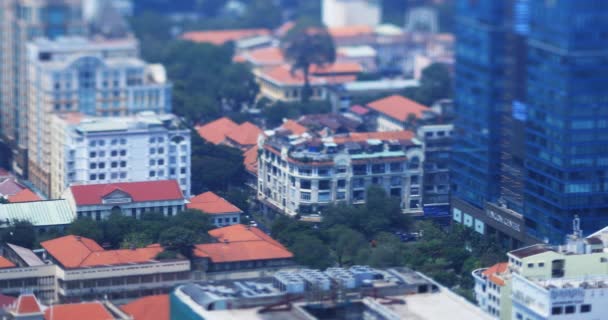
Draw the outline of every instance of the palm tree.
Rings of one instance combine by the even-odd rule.
[[[311,66],[322,67],[333,64],[336,58],[336,52],[333,40],[327,30],[324,26],[316,26],[305,23],[300,23],[292,28],[281,41],[281,46],[284,56],[291,66],[291,74],[301,71],[304,79],[304,87],[301,97],[303,102],[307,102],[312,94],[309,77]]]

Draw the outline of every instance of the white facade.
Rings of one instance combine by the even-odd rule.
[[[157,113],[168,113],[171,109],[171,86],[166,80],[165,72],[162,66],[148,64],[138,58],[138,42],[132,39],[112,40],[88,40],[83,38],[74,37],[57,39],[53,41],[42,38],[28,44],[28,70],[27,74],[29,95],[27,100],[28,126],[28,155],[30,171],[30,179],[45,195],[50,193],[49,178],[50,115],[54,113],[71,112],[80,112],[84,114],[104,117],[129,115],[144,111],[153,111]]]
[[[556,319],[581,320],[588,320],[605,319],[608,312],[608,304],[606,303],[608,295],[608,276],[594,277],[585,277],[574,279],[553,279],[542,281],[531,280],[518,275],[514,275],[513,282],[513,292],[512,296],[513,304],[512,320],[534,320],[541,319],[552,320]]]
[[[366,25],[369,26],[374,27],[380,24],[381,20],[381,5],[379,0],[323,0],[322,14],[323,22],[328,28],[337,27],[342,27]]]
[[[420,146],[413,145],[406,148],[398,144],[390,146],[388,143],[371,139],[366,142],[374,145],[374,150],[355,150],[357,142],[343,148],[335,144],[331,138],[327,138],[326,147],[317,152],[299,151],[292,145],[279,146],[272,141],[264,143],[263,150],[260,150],[258,170],[258,199],[265,202],[289,215],[318,213],[323,207],[339,202],[358,204],[365,202],[367,188],[373,185],[383,187],[390,196],[399,197],[402,209],[405,213],[422,214],[422,166],[424,155]],[[332,148],[336,151],[327,151]]]
[[[112,118],[83,118],[75,123],[68,118],[74,115],[54,115],[51,154],[51,197],[58,197],[70,184],[91,184],[174,179],[178,182],[185,197],[190,197],[190,143],[190,131],[180,126],[178,117],[171,115],[156,115],[152,113],[141,113],[136,116]]]

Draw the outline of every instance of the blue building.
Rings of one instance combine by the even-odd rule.
[[[526,165],[524,214],[528,222],[528,231],[537,238],[560,244],[570,230],[574,216],[580,215],[582,232],[589,233],[608,224],[608,91],[606,87],[608,80],[608,1],[586,0],[562,0],[542,1],[530,1],[530,33],[528,38],[527,85]]]
[[[608,2],[591,0],[515,0],[505,1],[483,0],[458,0],[456,75],[456,104],[458,119],[455,124],[456,142],[453,158],[453,178],[455,190],[452,205],[453,219],[483,234],[496,234],[509,245],[515,247],[541,240],[560,244],[571,229],[571,222],[576,214],[581,217],[583,231],[588,233],[608,224],[608,95],[602,87],[608,80]]]

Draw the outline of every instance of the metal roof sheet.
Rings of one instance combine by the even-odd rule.
[[[25,220],[29,221],[35,226],[45,226],[64,225],[69,224],[77,217],[70,207],[67,200],[49,200],[47,201],[42,201],[19,203],[12,203],[0,205],[0,221],[6,221]]]

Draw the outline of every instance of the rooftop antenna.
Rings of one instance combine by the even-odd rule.
[[[575,215],[573,221],[573,237],[576,239],[582,238],[582,231],[580,228],[580,217],[577,215]]]

